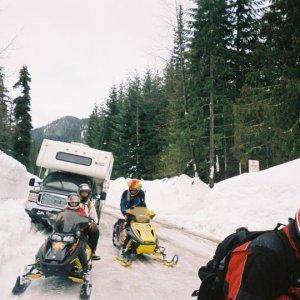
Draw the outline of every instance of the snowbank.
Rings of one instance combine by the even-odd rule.
[[[7,155],[0,150],[0,192],[1,190],[0,197],[0,201],[4,199],[12,198],[17,199],[24,199],[27,197],[28,189],[28,181],[30,176],[26,169],[24,165],[23,165],[13,158]]]
[[[159,218],[170,221],[175,224],[182,226],[189,222],[189,218],[192,212],[201,207],[201,204],[209,190],[208,186],[200,180],[198,179],[191,178],[185,175],[181,175],[181,176],[168,179],[149,181],[142,181],[143,189],[146,193],[146,202],[148,207],[154,210]],[[128,188],[127,185],[128,180],[124,178],[119,178],[111,182],[107,200],[107,204],[117,207],[119,207],[122,192]]]
[[[0,250],[0,265],[1,265],[10,258],[15,257],[23,254],[21,242],[25,239],[30,229],[30,223],[28,215],[25,213],[24,208],[23,202],[15,199],[11,199],[7,200],[2,200],[0,203],[0,236],[2,243]]]
[[[218,238],[222,238],[236,229],[241,226],[247,226],[250,230],[271,229],[279,222],[286,223],[288,218],[294,216],[295,212],[300,206],[300,159],[299,159],[255,173],[246,173],[226,180],[219,183],[210,191],[202,204],[202,208],[192,217],[192,223],[191,227],[207,234]]]
[[[0,228],[0,235],[1,241],[4,241],[0,249],[0,266],[8,259],[19,255],[23,255],[24,251],[23,247],[20,245],[20,241],[25,240],[30,228],[30,221],[28,216],[24,210],[24,202],[27,197],[29,189],[28,184],[28,180],[32,175],[28,173],[24,165],[23,165],[11,157],[0,151]],[[18,248],[14,246],[18,244]]]
[[[146,200],[148,207],[155,210],[158,219],[164,219],[174,224],[217,239],[221,239],[241,226],[248,226],[251,230],[272,228],[279,222],[285,223],[288,217],[292,217],[300,205],[300,159],[292,161],[257,173],[246,173],[229,179],[219,183],[211,190],[202,181],[193,179],[187,176],[183,175],[169,179],[150,181],[143,181],[143,188],[146,192]],[[121,194],[127,187],[127,180],[123,178],[112,181],[106,204],[119,207]]]

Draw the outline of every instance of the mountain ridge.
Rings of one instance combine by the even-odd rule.
[[[34,128],[31,132],[32,138],[36,145],[40,146],[44,138],[46,138],[66,142],[72,142],[70,141],[79,142],[83,142],[87,127],[88,123],[88,118],[81,119],[73,116],[68,115],[55,120],[48,124],[37,128]]]

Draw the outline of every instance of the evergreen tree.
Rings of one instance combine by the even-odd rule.
[[[130,79],[122,96],[122,100],[119,113],[117,117],[118,119],[117,137],[118,142],[116,145],[114,153],[116,158],[116,163],[118,167],[116,173],[126,177],[130,176],[135,177],[141,177],[140,168],[140,112],[142,100],[142,95],[140,78],[137,75],[134,79]]]
[[[231,0],[231,14],[230,18],[232,34],[231,48],[232,54],[230,63],[232,67],[233,71],[235,87],[235,98],[239,97],[241,89],[245,82],[246,75],[251,69],[253,62],[252,54],[258,40],[258,15],[260,11],[260,7],[264,1],[260,0]]]
[[[140,156],[139,173],[145,179],[155,179],[158,173],[158,163],[159,157],[164,145],[163,131],[166,123],[165,108],[167,104],[163,88],[162,80],[158,75],[152,76],[150,71],[147,71],[144,78],[142,86],[142,100],[140,110],[139,122],[140,126],[139,141]]]
[[[105,114],[105,124],[103,146],[103,150],[112,151],[113,151],[115,145],[115,141],[117,126],[117,122],[119,110],[119,100],[118,91],[116,86],[112,86],[109,96],[106,102],[106,107],[104,112]]]
[[[193,34],[191,45],[190,70],[191,76],[191,95],[192,127],[195,144],[197,160],[200,164],[201,177],[206,180],[209,178],[211,187],[215,179],[215,161],[217,155],[221,168],[219,179],[227,177],[230,173],[227,162],[228,153],[232,152],[233,140],[233,125],[232,102],[234,98],[233,77],[233,72],[229,63],[231,55],[230,47],[232,40],[232,25],[230,21],[231,12],[230,7],[226,1],[216,0],[199,0],[197,3],[197,8],[193,10],[193,21],[191,25],[191,30]]]
[[[10,153],[11,151],[11,126],[10,122],[9,109],[7,104],[9,99],[8,100],[7,92],[8,92],[4,85],[4,76],[2,68],[0,66],[0,150],[5,151],[3,152]]]
[[[261,19],[260,42],[254,52],[255,64],[247,75],[247,79],[242,91],[242,95],[235,109],[235,117],[237,142],[236,147],[239,151],[241,161],[246,168],[247,159],[259,159],[263,168],[268,167],[299,157],[300,151],[299,136],[300,132],[299,115],[300,108],[299,103],[299,52],[299,18],[300,6],[298,2],[274,1]]]
[[[182,6],[180,6],[177,12],[177,27],[174,36],[174,47],[172,56],[165,69],[164,74],[164,88],[167,101],[167,106],[165,110],[166,120],[166,127],[164,131],[165,143],[160,159],[161,176],[172,176],[179,175],[183,173],[187,173],[190,175],[194,175],[192,170],[189,167],[193,157],[194,157],[194,142],[190,134],[190,127],[189,104],[187,85],[187,78],[188,74],[186,74],[187,54],[188,33],[185,26]]]
[[[190,154],[187,135],[185,128],[185,114],[184,103],[182,98],[181,79],[180,71],[174,60],[174,56],[165,68],[164,79],[164,87],[167,100],[167,106],[165,110],[166,122],[166,127],[164,131],[164,137],[165,141],[159,162],[160,162],[160,176],[175,176],[184,173],[191,175],[193,174],[188,166],[191,159]]]
[[[132,176],[150,179],[181,174],[195,175],[198,171],[201,177],[213,187],[214,182],[237,174],[239,170],[237,163],[241,163],[245,171],[248,159],[260,159],[262,169],[300,156],[299,81],[299,33],[300,7],[296,1],[272,0],[270,8],[266,10],[259,10],[264,0],[197,0],[197,7],[193,10],[189,33],[185,28],[182,7],[177,13],[177,28],[175,34],[173,53],[161,77],[148,71],[141,77],[137,76],[118,88],[113,86],[103,109],[93,109],[86,138],[88,143],[94,147],[112,151],[115,157],[113,177]]]
[[[103,145],[104,135],[104,129],[105,117],[103,111],[96,105],[95,105],[91,114],[89,118],[89,120],[85,137],[85,142],[91,147],[98,149],[102,149]]]
[[[30,75],[26,66],[23,66],[21,70],[20,69],[19,79],[13,88],[21,88],[21,96],[14,99],[14,105],[15,103],[14,112],[15,126],[14,130],[13,143],[13,147],[14,157],[26,166],[29,166],[30,156],[31,141],[31,137],[30,133],[32,128],[31,122],[30,107],[30,100],[31,102],[30,93],[30,88],[29,84],[31,81]]]

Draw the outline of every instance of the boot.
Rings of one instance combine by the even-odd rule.
[[[99,260],[102,258],[94,253],[92,255],[92,260],[95,261]]]

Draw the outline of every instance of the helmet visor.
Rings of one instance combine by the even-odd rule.
[[[80,204],[80,202],[74,202],[70,201],[72,202],[68,202],[68,205],[71,207],[78,207]]]

